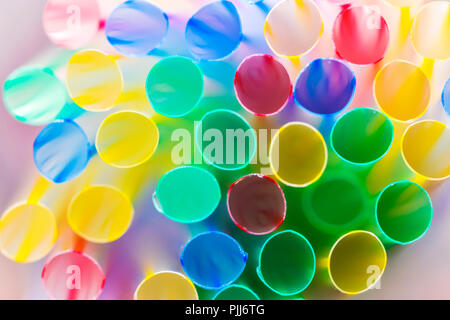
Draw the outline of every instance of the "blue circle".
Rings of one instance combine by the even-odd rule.
[[[190,240],[184,248],[180,259],[183,269],[192,282],[201,287],[208,289],[220,289],[234,282],[242,273],[246,265],[247,255],[237,241],[231,237],[221,232],[207,232],[199,235]]]
[[[120,5],[111,13],[106,22],[105,31],[107,39],[112,46],[120,53],[132,57],[136,57],[149,55],[152,50],[161,44],[167,34],[169,24],[167,15],[158,7],[146,1],[138,0],[124,2]]]
[[[334,114],[339,112],[349,105],[353,98],[356,87],[356,78],[352,70],[346,64],[339,60],[331,58],[321,58],[313,61],[301,71],[297,79],[294,88],[293,96],[296,104],[315,114],[326,115]]]
[[[225,57],[231,54],[239,45],[242,39],[242,28],[239,14],[234,4],[229,1],[217,1],[208,4],[199,9],[189,20],[186,26],[185,37],[189,51],[197,58],[207,60],[217,60]]]
[[[62,183],[73,179],[83,172],[86,167],[89,160],[89,142],[85,133],[76,123],[71,120],[58,120],[43,128],[35,140],[33,146],[34,161],[37,168],[44,177],[56,183]]]
[[[450,115],[450,78],[446,81],[442,94],[442,102],[444,109],[449,117]]]

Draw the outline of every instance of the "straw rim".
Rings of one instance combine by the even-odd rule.
[[[154,154],[158,147],[160,138],[160,133],[158,127],[151,117],[148,117],[141,113],[136,111],[130,110],[121,111],[112,113],[103,119],[97,130],[95,141],[95,145],[97,153],[104,163],[117,168],[124,169],[132,168],[141,165],[149,160]],[[129,114],[129,115],[133,114],[138,117],[145,120],[155,129],[156,133],[156,143],[151,152],[144,158],[136,163],[127,165],[123,165],[106,161],[103,154],[100,150],[99,143],[99,139],[100,133],[104,126],[106,122],[112,118],[119,116],[123,114]]]
[[[298,121],[292,121],[294,122],[289,122],[285,124],[277,131],[270,144],[269,155],[270,163],[270,167],[275,177],[279,180],[284,184],[291,187],[299,188],[303,188],[308,186],[315,182],[321,178],[327,166],[328,160],[328,151],[325,140],[323,136],[320,131],[310,124],[304,122]],[[306,127],[311,130],[322,144],[323,149],[324,153],[324,162],[322,167],[314,178],[306,183],[300,184],[291,183],[286,180],[278,175],[277,171],[274,167],[271,159],[273,158],[274,140],[279,139],[281,131],[285,130],[288,126],[302,126]]]
[[[232,5],[235,9],[237,13],[237,20],[239,24],[240,31],[239,38],[235,46],[229,53],[224,56],[219,57],[210,59],[203,58],[197,55],[191,50],[191,46],[187,45],[188,51],[196,58],[201,61],[220,61],[225,59],[232,55],[236,51],[240,45],[244,37],[242,30],[242,22],[240,17],[239,12],[233,2],[226,0],[217,0],[204,5],[195,12],[188,20],[186,24],[185,33],[184,31],[184,36],[186,43],[189,43],[187,35],[188,31],[188,27],[192,19],[205,8],[218,3],[228,3]]]
[[[257,275],[262,282],[271,290],[276,293],[282,296],[290,296],[295,295],[302,292],[309,287],[315,276],[316,272],[316,257],[315,252],[311,244],[307,238],[301,234],[293,230],[285,230],[272,235],[266,239],[259,252],[258,259],[258,264],[256,270]],[[262,273],[261,268],[261,260],[263,252],[266,246],[273,238],[285,233],[291,233],[303,240],[307,244],[307,248],[309,248],[313,258],[313,271],[310,277],[303,287],[299,289],[294,292],[282,292],[274,288],[267,283]]]
[[[196,290],[195,286],[191,280],[189,278],[182,274],[178,272],[172,271],[160,271],[153,274],[151,274],[145,277],[139,284],[135,290],[133,297],[134,300],[139,300],[138,297],[138,292],[145,283],[152,278],[162,274],[172,274],[177,276],[188,282],[192,288],[194,293],[195,293],[195,300],[199,299],[197,290]]]
[[[70,201],[66,215],[66,218],[69,225],[73,232],[80,236],[82,238],[88,241],[99,244],[111,243],[116,241],[122,237],[129,229],[133,221],[135,214],[135,210],[133,205],[131,201],[127,195],[122,191],[115,187],[104,184],[94,185],[88,186],[84,188],[75,195]],[[71,218],[74,203],[81,195],[94,189],[107,189],[114,192],[124,200],[129,205],[131,210],[129,220],[127,225],[123,232],[117,237],[111,240],[107,239],[101,239],[85,234],[85,232],[80,231],[78,227],[74,226],[73,222]]]
[[[51,241],[51,245],[49,249],[42,255],[33,259],[25,261],[17,261],[16,256],[8,252],[5,247],[1,242],[0,247],[0,252],[6,257],[11,260],[15,262],[26,264],[35,262],[40,260],[50,253],[57,239],[58,235],[58,228],[55,214],[45,205],[38,203],[20,203],[10,207],[1,215],[0,220],[0,235],[3,228],[3,219],[7,216],[14,210],[18,209],[22,207],[30,206],[37,207],[43,210],[50,219],[53,225],[53,233]]]
[[[248,56],[242,60],[236,70],[234,78],[234,82],[233,89],[234,87],[235,96],[241,106],[247,111],[253,115],[258,116],[265,117],[272,116],[278,114],[286,107],[289,102],[293,90],[293,86],[291,78],[285,66],[275,57],[269,54],[256,53]],[[236,84],[238,73],[241,67],[244,63],[252,58],[259,57],[265,57],[267,56],[273,59],[272,60],[282,68],[289,80],[290,88],[290,92],[285,102],[280,106],[279,106],[277,110],[271,113],[266,113],[262,114],[255,112],[246,106],[241,100],[237,91]]]
[[[109,55],[102,51],[98,49],[82,49],[73,54],[67,63],[67,67],[65,79],[65,83],[68,94],[70,98],[76,105],[85,110],[91,112],[98,113],[108,111],[114,108],[115,104],[122,94],[124,89],[124,85],[123,74],[119,65],[116,60],[112,59]],[[116,72],[118,72],[119,77],[120,81],[120,92],[117,93],[117,97],[113,103],[109,106],[100,108],[101,109],[87,107],[78,105],[74,100],[75,100],[74,94],[72,89],[68,82],[70,82],[69,77],[69,72],[67,72],[71,65],[71,62],[75,56],[81,55],[86,53],[95,53],[99,54],[110,61]]]
[[[336,155],[341,159],[346,162],[353,165],[362,166],[370,165],[375,163],[383,158],[390,150],[392,146],[394,139],[394,127],[392,121],[383,113],[376,109],[368,107],[358,107],[346,112],[339,118],[335,122],[332,127],[330,135],[330,144],[331,148]],[[348,115],[362,110],[368,110],[376,113],[384,118],[389,127],[391,132],[391,136],[389,144],[384,153],[380,156],[375,159],[368,162],[357,162],[349,160],[344,157],[335,149],[334,142],[334,135],[335,129],[337,125],[344,117],[348,117]]]
[[[167,37],[168,32],[169,28],[169,19],[166,13],[158,6],[151,2],[138,0],[129,0],[119,4],[114,10],[110,13],[105,22],[105,35],[108,42],[117,52],[126,56],[131,57],[145,57],[149,55],[154,49],[159,48],[164,41]],[[151,49],[146,53],[133,54],[122,52],[122,50],[119,50],[115,44],[111,43],[110,38],[112,37],[108,33],[109,26],[110,20],[114,14],[115,14],[120,10],[125,9],[129,9],[128,5],[136,2],[158,10],[161,14],[165,22],[165,29],[164,34],[156,46]]]
[[[33,143],[33,158],[35,166],[38,170],[40,174],[48,180],[58,184],[67,182],[72,180],[76,178],[81,175],[84,170],[87,166],[90,160],[90,145],[89,140],[86,134],[82,128],[74,121],[70,119],[59,119],[52,122],[43,128],[36,137]],[[86,159],[82,159],[84,160],[82,169],[74,175],[71,176],[70,179],[63,180],[49,177],[47,172],[44,172],[38,164],[36,156],[36,144],[42,133],[51,126],[57,124],[65,124],[73,126],[81,135],[85,141],[86,153]]]
[[[323,58],[318,58],[314,60],[309,63],[302,69],[297,77],[293,86],[293,94],[292,94],[295,104],[311,114],[321,116],[333,116],[338,114],[344,110],[349,106],[350,106],[353,101],[356,91],[356,77],[355,73],[347,62],[341,59],[334,58],[330,57],[325,57]],[[348,102],[339,110],[332,113],[321,113],[315,112],[309,109],[304,106],[298,101],[296,93],[297,91],[297,84],[302,76],[309,68],[313,63],[317,63],[319,61],[333,61],[337,62],[341,64],[348,69],[352,75],[351,83],[353,87],[351,95]]]
[[[197,125],[194,130],[194,138],[197,149],[199,151],[206,163],[218,169],[226,171],[234,171],[245,168],[249,165],[256,154],[257,148],[257,137],[254,129],[244,117],[238,113],[234,111],[222,108],[212,110],[205,113]],[[253,150],[250,152],[248,161],[238,166],[234,166],[230,168],[225,166],[226,164],[219,165],[215,163],[206,157],[205,157],[202,149],[200,148],[198,140],[199,131],[203,124],[204,119],[205,119],[212,114],[219,113],[221,112],[231,114],[239,118],[251,132],[251,135],[253,139]],[[203,135],[201,138],[203,142]]]
[[[431,225],[433,217],[433,207],[432,202],[430,196],[426,190],[421,186],[409,180],[401,180],[392,183],[383,188],[377,197],[375,204],[375,218],[377,226],[384,236],[388,239],[394,243],[402,245],[407,245],[415,242],[422,238],[428,231]],[[378,208],[379,202],[382,196],[387,189],[398,184],[408,184],[417,186],[426,196],[426,198],[430,206],[430,215],[429,219],[427,226],[424,231],[424,232],[414,239],[409,241],[400,241],[395,239],[386,233],[384,229],[381,226],[379,220]]]
[[[222,197],[220,187],[216,177],[209,171],[203,168],[196,166],[180,166],[169,171],[164,174],[160,179],[157,184],[155,192],[156,198],[158,201],[161,209],[161,213],[165,216],[171,220],[179,223],[183,223],[187,224],[192,223],[196,223],[204,220],[211,216],[214,213],[218,206]],[[162,184],[167,177],[177,171],[184,170],[186,169],[195,170],[204,173],[210,177],[212,182],[217,187],[216,190],[219,196],[217,202],[215,206],[210,213],[201,218],[186,220],[172,217],[167,214],[164,210],[163,205],[161,202],[160,197],[158,197],[158,192],[160,189]],[[158,211],[160,210],[156,208]]]
[[[254,235],[265,235],[270,233],[274,231],[285,221],[286,217],[287,207],[287,203],[284,192],[277,182],[273,179],[265,175],[254,173],[243,176],[235,181],[229,188],[227,194],[227,210],[230,217],[236,226],[245,232]],[[230,205],[230,194],[233,187],[240,182],[247,178],[252,176],[256,176],[260,178],[267,179],[274,183],[277,189],[279,190],[283,200],[284,208],[283,212],[283,216],[278,224],[268,231],[258,233],[256,232],[252,232],[243,226],[240,225],[233,216],[231,212]]]
[[[147,99],[155,112],[166,117],[173,118],[180,118],[185,116],[192,112],[199,105],[203,98],[205,90],[205,83],[204,76],[203,72],[197,63],[193,59],[182,56],[177,55],[173,56],[165,57],[154,64],[147,75],[145,83],[145,91]],[[198,97],[195,103],[187,110],[183,113],[174,115],[167,112],[162,112],[158,106],[157,108],[150,95],[149,84],[155,67],[159,67],[161,64],[170,60],[178,60],[183,61],[193,66],[196,71],[201,79],[201,89]]]
[[[229,285],[238,279],[245,269],[247,262],[248,254],[244,250],[238,241],[229,235],[223,232],[217,231],[206,231],[195,236],[189,240],[187,242],[184,246],[179,259],[182,267],[186,274],[193,283],[198,286],[205,289],[211,290],[215,290],[223,288]],[[201,284],[196,280],[190,277],[187,271],[184,266],[184,257],[185,251],[189,244],[193,241],[203,236],[210,235],[213,234],[223,237],[227,238],[238,248],[240,253],[243,260],[242,266],[240,270],[236,273],[234,277],[230,280],[218,287],[214,287],[206,285]]]
[[[391,61],[386,64],[376,73],[372,86],[373,94],[375,103],[386,116],[391,119],[401,123],[410,123],[418,119],[424,115],[428,110],[431,104],[431,86],[430,79],[426,75],[424,71],[420,67],[415,64],[403,59],[398,59]],[[423,76],[426,81],[427,86],[430,91],[427,104],[423,111],[415,117],[410,119],[405,120],[399,119],[391,115],[384,109],[379,101],[376,88],[377,83],[379,80],[380,75],[381,77],[382,72],[390,66],[399,63],[406,64],[416,68]]]
[[[317,45],[322,36],[324,30],[324,26],[323,17],[319,7],[314,1],[308,0],[301,0],[305,2],[309,2],[312,7],[316,10],[320,18],[321,26],[319,34],[317,38],[309,49],[304,52],[300,53],[296,55],[285,55],[281,53],[274,49],[271,43],[267,39],[267,35],[268,21],[269,17],[273,10],[280,6],[285,2],[291,1],[293,0],[283,0],[275,4],[267,15],[264,24],[264,37],[265,41],[270,49],[276,56],[291,59],[299,58],[306,55],[312,51]]]
[[[212,300],[216,300],[218,296],[224,292],[225,291],[231,288],[237,288],[242,289],[254,296],[257,299],[255,300],[260,300],[259,296],[252,290],[248,287],[243,285],[237,284],[233,284],[223,288],[219,291],[213,296]]]
[[[438,125],[442,125],[444,126],[444,130],[449,130],[449,127],[447,126],[442,122],[437,120],[430,119],[426,119],[414,123],[409,126],[404,132],[402,135],[400,143],[400,148],[401,152],[400,152],[403,160],[407,167],[414,173],[421,177],[423,177],[431,181],[441,181],[446,179],[450,176],[450,172],[447,176],[435,178],[436,177],[429,177],[424,175],[420,173],[409,164],[404,153],[404,146],[405,138],[410,129],[415,126],[420,125],[425,122],[433,123],[437,123]]]
[[[347,233],[343,235],[335,242],[330,250],[327,261],[327,265],[328,273],[330,277],[332,283],[335,288],[342,293],[350,295],[355,295],[363,293],[369,290],[376,285],[383,275],[386,268],[387,262],[387,253],[385,248],[383,244],[379,238],[373,233],[365,230],[355,230]],[[378,243],[382,249],[383,255],[383,259],[384,261],[382,269],[377,280],[365,289],[361,291],[354,292],[346,291],[339,287],[335,281],[332,275],[331,268],[331,258],[334,250],[341,240],[351,235],[357,233],[361,233],[366,234],[375,239]]]

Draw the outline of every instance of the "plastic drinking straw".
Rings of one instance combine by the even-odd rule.
[[[280,56],[291,57],[297,57],[306,54],[315,47],[323,31],[323,24],[321,15],[317,6],[313,1],[307,0],[283,0],[275,5],[268,14],[264,26],[264,35],[268,45],[274,53]]]
[[[162,213],[170,219],[182,223],[192,223],[202,221],[211,215],[217,207],[220,201],[221,193],[219,184],[213,174],[206,170],[198,167],[188,166],[176,168],[168,172],[159,180],[155,193],[155,197]]]
[[[0,249],[3,255],[12,260],[19,263],[30,263],[39,260],[49,253],[55,243],[57,236],[57,229],[55,216],[48,208],[40,204],[29,201],[28,203],[24,203],[11,208],[4,213],[0,220]]]
[[[364,186],[360,183],[356,177],[349,172],[332,172],[330,173],[325,173],[324,177],[314,184],[305,190],[302,201],[303,206],[306,217],[314,227],[324,232],[331,234],[342,234],[353,230],[363,223],[364,219],[367,218],[367,201],[366,196],[363,192]]]
[[[100,185],[95,186],[90,186],[86,187],[71,200],[67,214],[67,219],[70,226],[74,232],[86,240],[97,243],[107,243],[112,242],[120,238],[128,229],[133,219],[134,213],[133,206],[128,197],[121,191],[110,186]]]
[[[152,107],[158,113],[168,117],[181,117],[191,112],[198,104],[203,96],[204,86],[204,80],[202,72],[198,65],[188,58],[179,56],[171,56],[163,59],[156,63],[151,69],[146,80],[146,93]]]
[[[289,122],[280,128],[272,140],[269,155],[271,168],[277,179],[288,186],[297,187],[306,187],[319,179],[322,175],[326,166],[328,157],[328,153],[325,141],[323,137],[319,131],[310,125],[302,122]]]
[[[242,39],[242,29],[241,22],[238,11],[232,2],[223,0],[225,1],[215,1],[207,4],[199,9],[187,22],[185,33],[185,39],[189,50],[196,58],[207,60],[216,60],[221,59],[229,55],[235,51],[239,45]]]
[[[419,240],[428,230],[431,224],[433,213],[432,201],[424,188],[410,181],[397,181],[387,186],[379,195],[377,199],[375,213],[376,211],[376,220],[379,227],[383,234],[396,243],[405,245]]]
[[[356,108],[346,113],[336,121],[332,129],[331,136],[331,146],[338,156],[349,163],[361,165],[374,163],[383,157],[388,151],[392,145],[394,134],[394,130],[392,122],[383,114],[375,109],[369,108]]]
[[[139,113],[131,111],[124,111],[112,114],[106,117],[100,125],[97,132],[95,144],[100,158],[106,163],[112,166],[120,168],[128,168],[137,166],[149,160],[154,153],[158,145],[159,139],[159,132],[158,128],[151,118],[149,118]]]
[[[195,287],[189,279],[180,273],[168,271],[163,271],[149,276],[141,282],[135,292],[134,299],[137,300],[198,300],[198,295]]]
[[[413,24],[410,35],[412,43],[418,54],[428,59],[435,60],[444,60],[450,58],[450,3],[447,1],[432,1],[423,6],[416,15]]]
[[[74,54],[68,63],[66,73],[66,84],[70,96],[77,105],[87,110],[96,112],[105,111],[112,108],[122,92],[123,86],[122,74],[118,65],[113,59],[102,52],[97,50],[83,50]]]
[[[228,235],[221,232],[207,232],[196,236],[189,241],[185,246],[181,255],[180,260],[183,268],[186,274],[192,282],[201,287],[207,289],[220,289],[234,282],[242,273],[245,267],[247,259],[247,255],[237,241]]]
[[[149,55],[153,49],[159,46],[163,41],[168,32],[169,22],[167,15],[158,7],[150,2],[139,0],[134,0],[130,1],[125,1],[115,8],[106,20],[105,33],[108,41],[117,51],[124,55],[132,57],[139,57]]]
[[[275,234],[266,240],[261,248],[259,258],[259,263],[257,269],[257,273],[262,282],[273,291],[280,295],[285,296],[293,295],[301,292],[306,289],[314,278],[316,266],[316,262],[314,250],[308,240],[302,235],[292,230],[287,230]]]
[[[389,28],[384,18],[378,11],[371,7],[367,6],[352,6],[343,10],[337,17],[333,26],[333,41],[338,55],[343,59],[355,64],[362,65],[373,64],[383,59],[389,44]]]
[[[328,266],[329,275],[334,286],[343,293],[352,295],[362,293],[370,289],[375,286],[381,277],[386,267],[387,259],[385,248],[381,242],[374,234],[367,231],[358,230],[350,232],[339,238],[330,250]]]
[[[301,71],[295,83],[293,96],[296,104],[315,114],[326,115],[336,114],[348,106],[352,102],[356,87],[356,79],[353,71],[342,61],[330,58],[321,58],[313,61]]]
[[[59,300],[94,300],[102,293],[105,282],[105,274],[97,262],[89,256],[80,252],[70,250],[59,253],[50,259],[43,268],[41,277],[43,282],[44,287],[47,293],[52,299]]]
[[[248,122],[240,115],[236,112],[225,109],[216,109],[206,113],[198,124],[195,129],[195,141],[198,149],[207,163],[217,168],[224,170],[237,170],[246,167],[256,154],[257,144],[256,136],[255,132]]]
[[[76,123],[71,120],[58,120],[43,128],[34,141],[33,148],[34,162],[40,173],[45,177],[55,183],[61,183],[69,181],[80,175],[84,170],[89,162],[90,154],[90,145],[87,137],[83,130]]]
[[[42,17],[44,30],[50,40],[55,44],[61,47],[69,49],[76,49],[86,45],[92,40],[97,33],[100,27],[101,14],[97,0],[47,0]]]
[[[425,73],[417,66],[409,62],[400,60],[396,60],[385,65],[377,74],[375,78],[373,87],[375,99],[381,110],[388,116],[393,119],[400,121],[408,121],[416,119],[422,116],[426,111],[430,103],[431,93],[431,87],[430,82]]]
[[[275,181],[268,177],[260,174],[250,174],[239,179],[231,185],[228,191],[227,202],[227,206],[230,217],[237,226],[244,231],[251,234],[258,235],[267,234],[277,229],[285,219],[286,215],[286,200],[283,191]]]
[[[270,55],[264,54],[254,54],[244,59],[239,66],[236,72],[234,86],[236,96],[242,106],[249,112],[259,116],[268,116],[276,114],[282,110],[286,105],[292,92],[292,84],[288,72],[284,66]]]
[[[441,98],[444,109],[449,117],[450,117],[450,77],[446,82],[444,86],[444,87]]]
[[[14,118],[22,122],[32,125],[43,125],[54,121],[66,103],[67,97],[66,89],[63,83],[56,77],[51,69],[36,67],[22,67],[10,74],[4,83],[3,88],[3,98],[6,109]]]
[[[354,1],[352,0],[328,0],[326,1],[333,3],[333,4],[344,5],[349,4]]]
[[[260,300],[257,294],[254,292],[249,288],[245,286],[239,285],[231,285],[229,286],[224,288],[214,295],[213,300]]]
[[[418,0],[384,0],[387,2],[396,7],[402,8],[406,7],[410,7]]]
[[[450,129],[442,122],[434,120],[424,120],[411,125],[404,133],[401,144],[401,152],[405,162],[413,172],[430,180],[442,180],[450,177]]]

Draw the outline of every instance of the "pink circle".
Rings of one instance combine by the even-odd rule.
[[[42,271],[42,278],[45,289],[51,298],[58,300],[91,300],[95,299],[99,296],[103,289],[105,281],[105,276],[100,266],[90,257],[82,253],[74,251],[66,251],[55,256],[47,262]]]
[[[336,19],[333,28],[333,39],[336,49],[337,54],[343,59],[355,64],[364,65],[376,63],[384,57],[389,43],[389,31],[388,26],[385,20],[376,9],[366,6],[355,6],[343,10]]]
[[[43,14],[43,23],[44,29],[47,35],[52,42],[61,47],[71,49],[76,49],[88,44],[96,34],[99,29],[101,16],[97,0],[48,0],[45,6]]]
[[[234,86],[237,98],[243,107],[250,112],[262,116],[266,116],[274,114],[280,111],[285,107],[292,92],[292,87],[289,75],[284,66],[270,55],[255,54],[248,57],[240,64],[236,73]]]
[[[286,213],[286,202],[284,194],[279,185],[272,179],[266,176],[258,174],[251,174],[241,178],[231,185],[228,192],[227,205],[229,214],[234,223],[241,229],[249,234],[261,235],[269,233],[277,229],[285,219]]]

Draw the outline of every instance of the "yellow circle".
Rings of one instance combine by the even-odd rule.
[[[96,138],[96,147],[99,155],[103,161],[113,166],[121,168],[127,168],[139,165],[150,159],[157,147],[159,139],[159,132],[157,127],[153,120],[137,112],[125,111],[112,114],[105,118],[98,130]]]
[[[136,290],[135,295],[135,300],[198,300],[198,297],[196,289],[192,282],[187,277],[175,272],[160,272],[148,277],[141,282]]]
[[[323,137],[319,131],[310,125],[302,122],[291,122],[281,127],[276,134],[272,141],[269,155],[271,168],[277,178],[282,182],[287,185],[295,187],[304,187],[318,180],[322,175],[326,167],[328,154],[326,144]]]
[[[423,6],[417,14],[414,20],[411,30],[411,40],[414,47],[421,56],[431,59],[444,60],[450,58],[450,2],[446,1],[432,1]]]
[[[92,242],[99,243],[105,243],[114,241],[121,237],[128,229],[133,218],[134,210],[130,201],[124,193],[114,188],[107,186],[93,186],[87,188],[74,197],[69,207],[67,216],[68,222],[73,231],[85,239]]]
[[[27,263],[36,261],[46,256],[55,243],[57,236],[57,231],[56,220],[52,212],[47,208],[38,204],[22,204],[11,209],[4,214],[0,221],[0,248],[2,253],[8,258],[14,261],[22,263]]]
[[[385,269],[387,261],[387,257],[385,249],[380,240],[372,233],[358,230],[347,233],[337,240],[330,251],[328,262],[328,269],[331,280],[334,286],[340,291],[346,294],[358,294],[366,291],[373,287],[381,277]]]
[[[387,64],[377,73],[374,83],[374,94],[377,104],[384,113],[391,118],[400,121],[408,121],[416,119],[423,115],[426,111],[430,103],[431,93],[431,86],[429,80],[421,68],[409,62],[397,60]]]
[[[280,56],[293,57],[305,54],[311,50],[317,43],[323,31],[323,24],[320,12],[317,6],[313,1],[307,0],[283,0],[274,6],[267,16],[264,26],[264,33],[266,41],[273,52]]]
[[[79,106],[89,111],[97,112],[107,110],[113,107],[122,92],[123,86],[122,74],[118,65],[115,61],[103,52],[95,50],[83,50],[74,54],[69,61],[66,72],[66,83],[69,94],[73,101]]]
[[[401,150],[403,158],[412,171],[431,180],[441,180],[450,177],[450,129],[444,123],[434,120],[423,120],[412,125],[404,132],[401,145]]]

